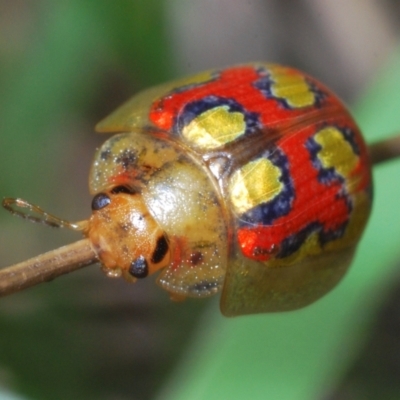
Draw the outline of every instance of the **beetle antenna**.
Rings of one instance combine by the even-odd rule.
[[[66,228],[77,231],[81,231],[85,229],[87,225],[87,221],[71,222],[60,218],[46,212],[39,207],[19,198],[4,198],[2,202],[2,206],[8,211],[12,214],[35,223],[41,223],[48,226],[55,227]]]

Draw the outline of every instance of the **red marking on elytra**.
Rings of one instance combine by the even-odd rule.
[[[207,82],[202,82],[198,86],[192,87],[185,91],[174,93],[158,100],[153,103],[149,115],[150,120],[157,126],[166,131],[171,131],[176,118],[187,104],[201,99],[210,95],[224,98],[233,99],[244,107],[248,112],[255,112],[259,114],[261,123],[267,127],[275,127],[288,119],[294,119],[304,113],[304,109],[289,109],[279,105],[278,100],[273,98],[266,98],[261,91],[253,86],[253,83],[262,77],[253,67],[237,67],[221,71],[218,78]],[[298,72],[288,69],[287,74],[299,74]],[[332,97],[328,97],[326,107]],[[334,99],[337,104],[338,100]]]
[[[318,180],[318,171],[312,164],[309,153],[304,144],[308,138],[315,132],[315,127],[311,126],[294,135],[283,138],[278,144],[288,158],[290,174],[293,181],[295,196],[290,212],[286,215],[278,218],[269,226],[244,227],[238,230],[238,241],[244,255],[250,258],[265,262],[273,255],[274,247],[281,244],[284,239],[300,231],[314,221],[320,223],[324,231],[335,231],[348,221],[350,214],[348,199],[342,193],[344,185],[339,180],[324,184]],[[361,176],[360,183],[357,187],[352,189],[352,193],[363,190],[370,185],[370,176],[366,166],[367,159],[362,155],[360,161],[352,173],[364,172]],[[362,154],[367,150],[363,143],[359,143]]]

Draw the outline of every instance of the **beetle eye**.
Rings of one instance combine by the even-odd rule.
[[[132,262],[129,269],[129,273],[134,277],[139,278],[145,278],[148,274],[148,265],[146,260],[144,256],[139,256],[137,259]]]
[[[92,201],[92,202],[91,206],[92,210],[99,210],[107,206],[111,201],[109,197],[105,194],[104,193],[100,193],[96,195],[95,195]]]
[[[116,194],[121,193],[131,194],[133,193],[130,189],[125,186],[119,185],[121,186],[118,186],[114,187],[111,191],[112,194]]]

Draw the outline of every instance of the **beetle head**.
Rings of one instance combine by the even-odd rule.
[[[127,279],[134,281],[138,278],[143,278],[167,266],[170,262],[170,251],[168,241],[163,231],[149,212],[140,193],[131,190],[123,186],[118,186],[113,189],[96,194],[93,199],[92,204],[93,213],[88,223],[86,233],[97,253],[106,273],[110,276],[123,276]]]

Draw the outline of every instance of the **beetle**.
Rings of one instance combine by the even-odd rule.
[[[135,96],[96,126],[97,132],[113,134],[96,152],[89,176],[89,184],[92,195],[92,214],[88,220],[73,224],[42,213],[40,209],[18,199],[6,199],[4,205],[14,213],[28,215],[15,209],[24,206],[43,217],[27,215],[31,219],[82,231],[94,255],[90,262],[99,260],[108,276],[122,276],[132,282],[158,272],[157,282],[173,299],[208,297],[221,291],[221,312],[227,316],[293,310],[310,304],[331,290],[345,274],[370,214],[372,199],[371,163],[360,130],[343,104],[329,89],[313,78],[293,68],[267,63],[253,63],[208,71],[143,91]]]

